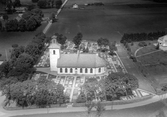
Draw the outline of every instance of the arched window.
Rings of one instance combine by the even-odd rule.
[[[86,67],[85,69],[85,73],[89,72],[88,71]]]
[[[91,73],[93,73],[93,69],[91,67],[90,72]]]
[[[54,56],[56,53],[56,51],[54,49],[53,52]]]
[[[72,67],[71,69],[70,67],[70,73],[74,72],[73,71]]]
[[[66,74],[68,70],[66,69],[68,68],[65,68],[65,72]]]
[[[101,73],[101,68],[99,68],[98,72]]]
[[[80,68],[80,73],[82,73],[82,68]]]
[[[60,73],[62,73],[62,68],[60,68]]]

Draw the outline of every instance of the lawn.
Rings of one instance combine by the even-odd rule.
[[[83,4],[87,1],[82,2],[84,1],[68,0],[67,4],[58,17],[58,22],[54,23],[51,27],[47,34],[52,36],[55,32],[63,34],[69,39],[73,39],[73,38],[78,32],[82,32],[83,34],[83,39],[90,40],[96,40],[100,38],[101,37],[108,38],[108,39],[113,41],[114,40],[119,41],[124,33],[147,32],[155,31],[160,30],[165,30],[167,17],[165,14],[167,13],[167,8],[163,7],[139,8],[132,8],[127,5],[115,5],[107,3],[103,6],[96,6],[98,7],[93,6],[85,7],[82,6],[82,9],[73,9],[69,7],[70,5],[75,3],[79,4]]]
[[[147,43],[147,46],[143,47],[143,49],[139,49],[141,50],[137,51],[136,56],[138,56],[139,54],[139,56],[146,53],[151,52],[156,50],[156,48],[153,44],[157,42],[155,41],[143,41]],[[138,44],[140,43],[138,42],[131,42],[133,43],[128,43],[129,48],[130,47],[132,54],[135,54],[136,50],[139,50],[137,49],[141,48]]]
[[[162,51],[158,51],[158,52],[153,53],[139,57],[137,57],[138,60],[141,66],[141,68],[143,72],[150,81],[154,81],[154,83],[158,85],[160,84],[167,83],[167,65],[161,63],[166,62],[167,54],[167,52]]]
[[[151,117],[157,113],[163,106],[164,108],[164,104],[161,103],[163,102],[159,102],[145,106],[128,109],[118,110],[114,110],[104,111],[106,112],[102,114],[102,117],[149,117],[149,116]],[[44,114],[34,115],[30,115],[14,116],[17,117],[87,117],[87,113],[85,112],[73,112],[69,113],[60,113]],[[95,117],[95,113],[93,112],[92,111],[92,116]]]
[[[43,24],[36,30],[32,32],[0,32],[0,52],[2,55],[2,57],[0,57],[0,60],[5,60],[6,58],[5,51],[6,51],[8,58],[10,54],[9,51],[12,47],[11,46],[12,44],[16,44],[26,46],[32,39],[37,33],[42,32],[46,25],[46,23]]]

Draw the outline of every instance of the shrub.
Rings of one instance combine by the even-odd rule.
[[[147,43],[143,41],[144,42],[140,42],[139,41],[138,46],[142,47],[147,46]]]
[[[85,92],[81,92],[76,101],[78,103],[85,103],[86,101],[86,97],[84,93]]]

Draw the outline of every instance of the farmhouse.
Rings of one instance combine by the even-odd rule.
[[[106,72],[107,68],[106,69],[107,64],[105,60],[99,57],[98,54],[82,54],[78,51],[77,53],[71,54],[62,54],[60,49],[60,45],[58,44],[56,40],[56,36],[53,36],[52,38],[52,42],[50,46],[49,46],[50,64],[50,70],[53,71],[57,72],[59,74],[68,74],[89,75],[102,74]]]
[[[72,8],[74,9],[78,9],[80,7],[76,4],[73,4]]]
[[[163,36],[158,39],[159,48],[164,51],[166,51],[167,49],[167,35]]]

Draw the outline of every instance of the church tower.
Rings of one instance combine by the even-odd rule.
[[[53,37],[52,35],[52,40],[50,45],[49,48],[50,62],[50,70],[53,71],[57,71],[58,70],[57,65],[58,60],[60,57],[60,44],[58,44],[56,38],[58,37],[54,35]]]

